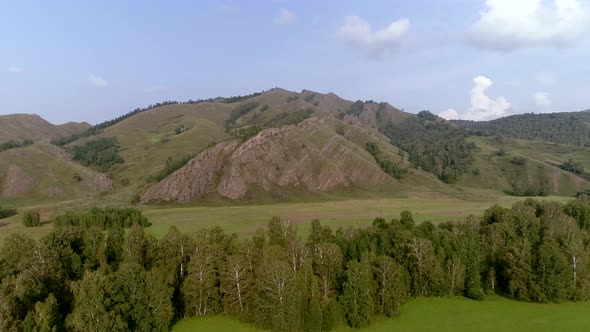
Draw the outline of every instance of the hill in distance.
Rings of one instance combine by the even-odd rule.
[[[92,126],[86,122],[80,123],[71,122],[60,125],[55,125],[50,123],[37,115],[29,114],[12,114],[10,115],[0,115],[0,142],[12,140],[17,141],[21,141],[25,139],[29,139],[35,141],[43,140],[47,141],[61,137],[83,132]]]
[[[306,90],[299,93],[276,88],[271,90],[242,97],[218,98],[182,103],[168,102],[141,109],[91,128],[86,124],[54,126],[35,116],[10,116],[3,128],[46,128],[35,139],[53,139],[54,145],[46,143],[0,152],[0,197],[7,197],[6,188],[17,179],[30,180],[22,183],[40,183],[38,187],[9,192],[12,200],[32,194],[48,200],[77,199],[82,191],[93,191],[127,201],[156,202],[190,202],[205,199],[241,200],[284,199],[334,193],[351,193],[389,195],[407,195],[418,192],[458,193],[464,188],[492,190],[498,192],[538,193],[570,195],[590,187],[583,174],[574,174],[559,167],[571,158],[590,169],[590,148],[584,146],[584,127],[567,119],[585,119],[588,113],[573,113],[500,119],[490,123],[448,122],[428,112],[417,114],[406,113],[386,103],[345,100],[332,93],[324,94]],[[103,145],[106,151],[98,151],[100,157],[118,155],[122,161],[99,169],[93,158],[76,161],[77,151]],[[0,141],[19,138],[17,129],[5,130]],[[27,166],[27,160],[37,160],[38,170]],[[81,182],[72,182],[75,173],[83,173]],[[104,141],[114,139],[108,147]],[[61,166],[44,167],[57,163]]]

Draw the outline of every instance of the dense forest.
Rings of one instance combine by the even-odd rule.
[[[119,155],[119,144],[116,137],[109,138],[101,138],[87,142],[83,145],[73,147],[73,158],[85,166],[91,166],[102,172],[106,171],[116,164],[119,164],[124,162],[123,158]]]
[[[408,152],[409,161],[415,166],[433,174],[443,181],[450,183],[455,182],[460,175],[470,171],[470,167],[473,162],[473,153],[476,145],[467,141],[468,134],[465,130],[455,127],[437,116],[427,111],[422,111],[416,116],[394,124],[390,121],[382,126],[381,132],[390,138],[393,144]]]
[[[529,114],[514,115],[490,121],[481,121],[481,122],[461,120],[452,120],[451,122],[463,127],[473,130],[477,134],[483,135],[502,136],[532,140],[538,140],[558,143],[590,147],[590,112],[575,112],[572,113]]]
[[[25,147],[33,144],[34,143],[31,139],[26,139],[22,141],[15,141],[13,140],[0,143],[0,152],[12,149],[17,148]]]
[[[222,314],[229,315],[263,328],[280,331],[328,331],[342,325],[361,327],[369,325],[380,315],[399,316],[401,306],[410,298],[420,296],[463,296],[483,300],[485,294],[499,294],[522,301],[547,302],[590,300],[590,199],[583,197],[567,204],[529,200],[517,203],[512,208],[490,207],[482,218],[469,217],[464,223],[415,223],[411,213],[403,212],[400,219],[386,220],[377,217],[370,227],[332,230],[313,220],[309,235],[305,240],[300,237],[294,224],[274,217],[265,229],[259,229],[251,239],[241,240],[217,227],[189,235],[180,233],[174,226],[159,240],[148,234],[139,223],[133,223],[128,233],[117,222],[110,222],[111,214],[98,210],[85,215],[86,223],[57,223],[51,233],[38,241],[16,234],[6,239],[0,252],[0,330],[47,331],[166,331],[177,319]]]

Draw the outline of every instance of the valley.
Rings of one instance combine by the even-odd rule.
[[[84,123],[54,126],[35,116],[0,116],[0,129],[7,137],[0,155],[0,274],[51,278],[25,287],[32,290],[45,283],[74,294],[68,320],[60,327],[75,330],[86,325],[123,324],[121,329],[144,329],[146,324],[176,331],[199,329],[286,330],[286,326],[316,324],[313,329],[348,331],[348,326],[373,330],[403,329],[408,331],[469,330],[482,321],[489,330],[547,330],[585,326],[588,322],[560,322],[585,307],[583,302],[564,305],[520,303],[587,300],[590,268],[577,271],[572,283],[570,273],[553,273],[554,284],[540,279],[542,263],[567,271],[572,255],[582,254],[588,226],[586,191],[590,189],[590,149],[585,142],[585,126],[577,126],[565,136],[549,127],[553,117],[507,119],[502,125],[449,122],[427,111],[408,114],[386,103],[345,100],[332,93],[294,92],[277,88],[249,95],[182,102],[168,101],[148,106],[91,127]],[[134,284],[146,289],[131,315],[142,315],[158,306],[160,314],[124,322],[109,318],[109,304],[104,303],[104,322],[87,322],[87,293],[97,292],[103,300],[116,294],[101,284],[126,283],[126,275],[136,275]],[[12,310],[7,324],[33,324],[12,303],[37,300],[35,293],[15,294],[19,281],[6,276],[0,302]],[[257,290],[269,302],[277,299],[263,291],[265,281],[283,277],[291,293],[299,286],[301,301],[277,302],[270,308],[251,294]],[[381,296],[371,293],[362,306],[354,308],[346,297],[357,296],[352,278],[366,278],[365,283],[381,290]],[[230,300],[237,288],[226,279],[233,268],[248,291],[245,304],[254,316],[244,316],[242,301]],[[517,317],[544,315],[551,311],[545,322],[516,325]],[[35,313],[55,305],[52,297],[40,290],[45,301],[31,309]],[[41,263],[40,259],[52,267],[32,270],[17,263],[25,259],[31,267]],[[512,271],[520,267],[535,277],[527,282]],[[515,251],[527,256],[515,262],[508,259]],[[226,315],[195,319],[182,317],[209,316],[208,310]],[[471,314],[457,320],[457,307]],[[209,279],[195,279],[196,270],[207,274]],[[548,251],[558,260],[546,262]],[[507,317],[502,323],[493,318],[499,315]],[[302,311],[300,316],[289,315],[294,310]],[[331,256],[327,264],[322,250]],[[250,268],[240,265],[250,259]]]

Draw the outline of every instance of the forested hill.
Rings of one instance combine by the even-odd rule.
[[[485,135],[498,135],[516,138],[534,140],[539,140],[557,143],[590,147],[590,111],[584,111],[582,112],[539,114],[526,114],[510,116],[490,121],[481,121],[481,122],[461,120],[452,120],[451,122],[458,125],[475,131]]]

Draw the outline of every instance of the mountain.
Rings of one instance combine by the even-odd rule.
[[[0,142],[13,140],[18,141],[29,139],[34,141],[45,140],[45,141],[82,132],[92,126],[86,122],[80,123],[71,122],[60,125],[55,125],[50,123],[37,115],[29,114],[12,114],[10,115],[0,115]]]
[[[413,114],[404,112],[386,103],[345,100],[332,93],[320,93],[307,90],[295,92],[277,88],[251,95],[181,102],[169,101],[139,109],[93,127],[85,125],[54,126],[35,116],[23,116],[19,122],[12,117],[10,123],[21,123],[21,128],[51,128],[55,131],[36,129],[29,132],[46,134],[29,137],[39,139],[35,144],[0,152],[0,197],[4,200],[20,200],[32,197],[37,200],[58,201],[84,199],[84,203],[95,201],[142,202],[213,200],[245,200],[284,199],[344,193],[348,195],[411,195],[436,192],[460,194],[464,188],[519,194],[550,194],[573,195],[590,187],[587,174],[573,174],[560,167],[571,159],[590,170],[590,149],[582,144],[571,145],[573,137],[582,137],[582,127],[575,125],[574,130],[564,124],[572,115],[549,115],[540,120],[527,116],[487,123],[450,122],[428,112]],[[527,132],[526,138],[544,137],[551,143],[519,138]],[[543,131],[538,121],[554,128]],[[553,141],[568,141],[570,145],[557,144]],[[586,119],[574,112],[575,119]],[[62,134],[56,134],[55,127],[60,128]]]
[[[451,122],[457,125],[474,131],[481,135],[497,135],[515,138],[544,141],[565,144],[590,147],[590,112],[584,111],[582,112],[539,114],[527,114],[515,115],[489,121],[478,121],[452,120]]]
[[[87,197],[90,193],[108,190],[113,188],[113,181],[105,175],[86,168],[73,161],[67,152],[48,143],[38,143],[24,148],[18,148],[0,152],[0,198],[7,199],[23,199],[31,201],[40,200],[50,200],[57,201],[74,197]],[[78,178],[74,178],[77,173]]]
[[[413,177],[421,176],[429,180],[431,186],[436,186],[436,180],[424,174],[416,173],[401,181],[386,174],[375,161],[374,157],[364,149],[363,142],[374,141],[384,145],[389,143],[357,127],[346,127],[333,118],[314,118],[303,121],[296,125],[265,129],[255,136],[244,142],[238,139],[221,143],[199,154],[185,166],[148,190],[142,197],[142,202],[159,201],[177,201],[185,202],[213,195],[231,199],[254,198],[261,195],[271,195],[275,197],[286,197],[294,192],[321,193],[346,190],[389,191],[403,188],[403,184]],[[400,160],[396,155],[390,154],[388,158]],[[344,131],[338,134],[337,130],[344,127]],[[410,167],[406,162],[403,167]]]

